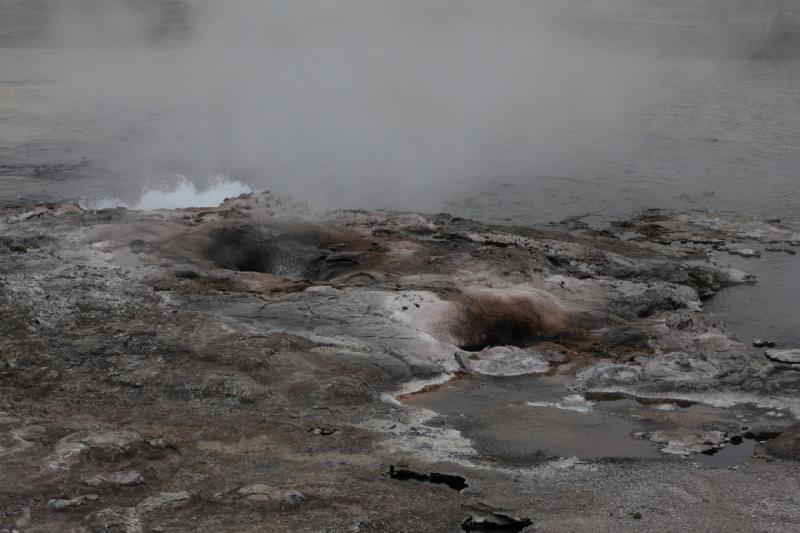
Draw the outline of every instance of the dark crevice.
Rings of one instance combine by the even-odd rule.
[[[335,251],[321,246],[321,236],[313,234],[289,235],[259,230],[253,226],[214,229],[211,235],[212,242],[207,251],[207,257],[219,267],[239,271],[267,273],[289,278],[324,281],[358,266],[360,254],[347,251]]]
[[[502,533],[512,532],[517,533],[532,525],[532,521],[528,518],[519,517],[515,517],[503,512],[489,509],[487,506],[480,505],[471,510],[473,511],[461,524],[461,530],[467,532],[479,532]]]
[[[746,431],[743,436],[744,438],[749,439],[755,440],[761,442],[773,440],[780,436],[781,434],[780,432],[772,431]]]
[[[494,346],[514,346],[523,348],[548,339],[550,337],[543,336],[535,325],[522,319],[504,318],[488,323],[484,323],[480,329],[481,323],[474,329],[482,332],[476,335],[472,341],[459,346],[463,351],[478,352]]]
[[[672,404],[682,408],[688,408],[698,403],[692,400],[668,398],[663,398],[653,397],[655,398],[637,396],[632,394],[621,392],[589,391],[584,394],[585,399],[589,401],[602,402],[607,401],[632,400],[642,405]]]
[[[427,482],[435,484],[443,484],[456,491],[463,491],[468,485],[465,478],[457,475],[446,474],[434,472],[427,474],[420,473],[410,470],[401,468],[397,468],[391,464],[389,471],[390,478],[402,481],[406,481],[410,480],[422,482]]]

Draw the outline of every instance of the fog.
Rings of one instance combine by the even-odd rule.
[[[463,180],[491,180],[510,175],[539,175],[553,168],[548,153],[562,136],[576,143],[569,161],[558,160],[557,171],[569,176],[570,168],[598,164],[574,137],[574,131],[599,131],[605,136],[624,129],[626,117],[672,96],[664,81],[670,75],[653,60],[664,52],[642,35],[618,36],[612,44],[581,30],[573,21],[619,19],[649,8],[645,3],[617,0],[572,2],[456,0],[230,0],[222,1],[66,0],[39,3],[47,24],[40,40],[50,51],[33,65],[37,75],[52,82],[47,89],[47,105],[87,143],[103,147],[87,156],[102,158],[109,186],[134,191],[179,174],[200,184],[220,174],[260,189],[265,188],[326,204],[354,206],[369,202],[428,208],[426,201],[439,184]]]

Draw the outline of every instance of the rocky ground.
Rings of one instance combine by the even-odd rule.
[[[73,204],[25,206],[0,210],[0,531],[296,531],[300,532],[543,531],[800,531],[800,433],[792,423],[800,413],[800,376],[791,352],[765,357],[734,339],[719,320],[704,311],[703,302],[728,285],[753,282],[745,274],[715,265],[708,254],[780,247],[790,253],[800,244],[800,235],[779,223],[727,213],[653,211],[598,231],[573,220],[552,229],[489,226],[451,216],[367,211],[318,212],[303,204],[263,193],[227,200],[220,208],[141,212],[118,209],[87,212]],[[653,443],[654,458],[587,459],[540,453],[514,463],[467,437],[454,420],[418,406],[414,399],[453,379],[480,381],[481,376],[561,379],[566,403],[626,399],[637,405],[636,417],[647,429],[629,437]],[[755,455],[734,468],[704,469],[691,458],[735,445],[745,439],[758,441]]]

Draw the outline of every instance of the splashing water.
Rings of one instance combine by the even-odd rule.
[[[526,405],[530,407],[553,407],[559,409],[574,411],[580,413],[590,413],[593,409],[594,403],[586,400],[580,395],[571,395],[563,398],[563,401],[553,402],[545,402],[541,401],[531,402],[526,402]]]
[[[224,176],[216,176],[207,187],[201,190],[184,176],[177,176],[177,183],[170,188],[152,189],[145,189],[137,203],[132,205],[115,198],[87,198],[80,202],[82,208],[93,210],[121,207],[138,210],[176,209],[194,207],[214,207],[220,205],[225,199],[253,192],[252,188],[236,180],[231,180]]]

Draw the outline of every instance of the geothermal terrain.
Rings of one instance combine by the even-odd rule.
[[[782,346],[755,349],[740,342],[704,306],[729,286],[756,282],[746,273],[723,266],[720,257],[796,253],[800,234],[783,223],[727,212],[652,210],[597,230],[575,219],[546,229],[489,225],[449,215],[353,210],[326,212],[268,192],[227,199],[219,208],[136,211],[119,208],[91,211],[70,203],[11,206],[0,214],[0,531],[285,531],[308,532],[537,531],[797,531],[800,523],[800,429],[800,352]]]
[[[552,532],[800,531],[800,338],[796,317],[800,211],[800,67],[800,10],[790,0],[581,0],[550,2],[306,0],[0,0],[0,532]]]

